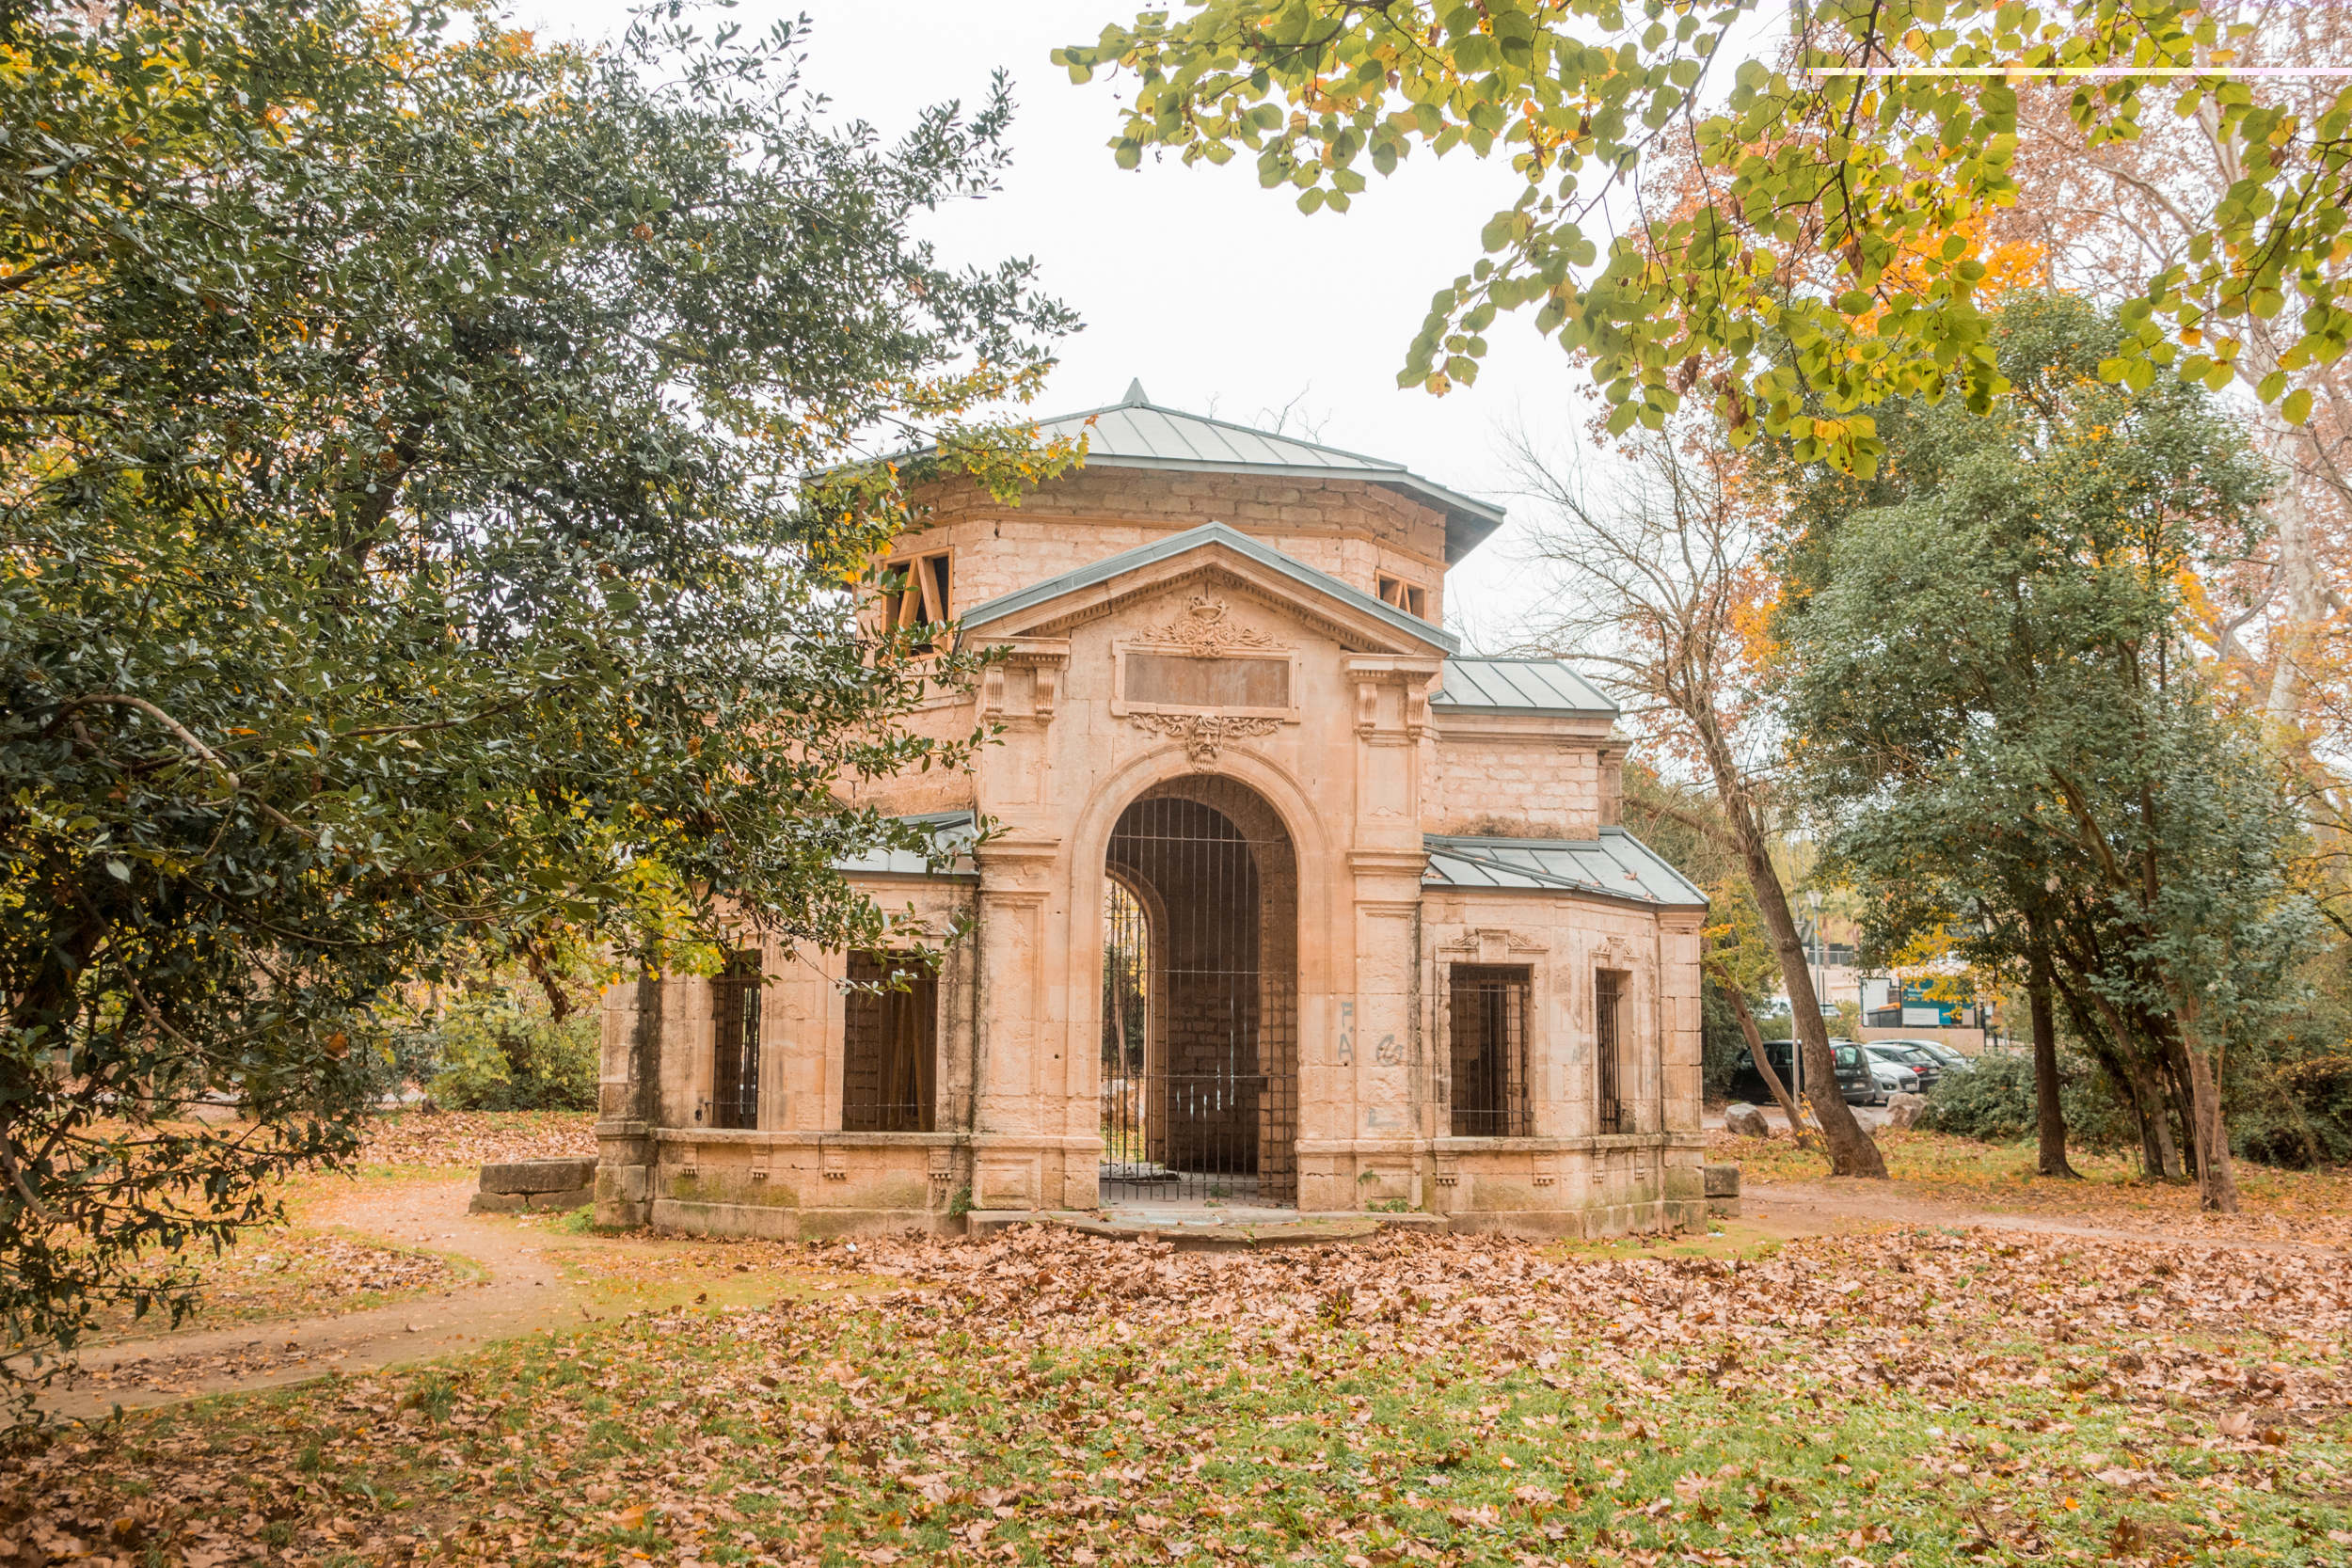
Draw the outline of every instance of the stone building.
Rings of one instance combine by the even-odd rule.
[[[961,850],[945,875],[908,856],[846,866],[855,883],[944,935],[969,917],[937,973],[910,973],[902,989],[850,987],[908,968],[890,954],[743,951],[723,975],[619,986],[606,1001],[598,1220],[781,1237],[896,1227],[959,1227],[964,1213],[1200,1206],[1447,1215],[1455,1227],[1576,1234],[1695,1220],[1700,1214],[1700,894],[1619,824],[1621,745],[1613,705],[1563,663],[1465,657],[1442,626],[1447,574],[1501,522],[1502,513],[1385,462],[1152,405],[1136,386],[1122,404],[1048,424],[1090,435],[1087,464],[1009,506],[960,481],[932,490],[924,531],[900,544],[901,587],[867,608],[901,626],[960,620],[962,639],[1006,650],[974,691],[941,697],[921,719],[944,735],[997,727],[974,773],[893,782],[883,801]]]

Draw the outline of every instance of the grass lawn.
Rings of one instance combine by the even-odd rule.
[[[1885,1129],[1873,1134],[1893,1180],[1910,1195],[2003,1210],[2111,1213],[2197,1220],[2199,1197],[2192,1184],[2142,1181],[2136,1155],[2069,1149],[2069,1163],[2084,1179],[2079,1181],[2049,1180],[2037,1177],[2038,1149],[2032,1141],[1995,1145],[1939,1132]],[[2316,1226],[2352,1241],[2352,1168],[2297,1172],[2239,1162],[2233,1166],[2246,1212],[2236,1225],[2256,1229]],[[1709,1159],[1739,1163],[1746,1181],[1817,1180],[1827,1176],[1827,1161],[1818,1149],[1802,1148],[1784,1134],[1767,1139],[1740,1138],[1719,1132],[1709,1134]],[[2214,1222],[2227,1228],[2233,1222],[2217,1216]]]
[[[423,1113],[411,1111],[375,1118],[368,1126],[361,1153],[349,1171],[294,1171],[277,1184],[288,1223],[246,1227],[227,1248],[190,1247],[156,1264],[199,1282],[199,1311],[179,1326],[195,1331],[242,1323],[340,1315],[409,1300],[482,1277],[481,1268],[457,1256],[343,1227],[314,1224],[310,1214],[323,1202],[348,1197],[357,1187],[467,1176],[486,1162],[594,1152],[592,1113]],[[167,1313],[135,1319],[127,1307],[105,1312],[88,1343],[171,1331]]]
[[[1396,1236],[1356,1247],[1204,1257],[1026,1229],[989,1243],[743,1249],[749,1277],[784,1253],[840,1289],[793,1291],[771,1308],[707,1302],[535,1337],[429,1367],[180,1407],[12,1461],[0,1491],[21,1539],[136,1563],[559,1562],[1490,1563],[1920,1565],[1965,1561],[2344,1562],[2352,1546],[2347,1259],[1915,1229],[1689,1257],[1666,1243],[1634,1256],[1472,1238]]]
[[[253,1227],[240,1233],[238,1243],[216,1252],[201,1247],[186,1249],[169,1259],[175,1274],[198,1279],[201,1294],[197,1310],[179,1325],[183,1330],[200,1330],[242,1323],[276,1321],[368,1310],[481,1278],[483,1270],[462,1258],[333,1228],[315,1228],[297,1223],[283,1227]],[[137,1318],[124,1307],[105,1312],[88,1344],[119,1337],[146,1337],[170,1330],[168,1311]]]

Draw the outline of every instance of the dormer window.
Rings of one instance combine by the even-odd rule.
[[[885,565],[880,599],[883,627],[899,630],[913,630],[934,626],[944,626],[951,615],[950,552],[943,552],[895,559]]]
[[[1400,578],[1380,574],[1376,578],[1377,595],[1380,601],[1418,618],[1427,619],[1425,609],[1425,591],[1422,586],[1410,583]]]

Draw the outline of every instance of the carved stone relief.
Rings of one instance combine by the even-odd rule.
[[[1235,739],[1265,736],[1277,732],[1280,721],[1270,718],[1213,715],[1152,713],[1130,714],[1129,721],[1146,733],[1184,742],[1188,759],[1197,767],[1205,768],[1214,763],[1224,744]]]
[[[1196,594],[1174,618],[1146,631],[1140,641],[1178,648],[1194,657],[1217,657],[1235,652],[1288,652],[1288,646],[1266,633],[1243,626],[1233,619],[1228,601]]]

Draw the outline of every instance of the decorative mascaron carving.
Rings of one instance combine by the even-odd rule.
[[[1145,712],[1129,715],[1129,721],[1144,732],[1184,743],[1188,758],[1196,767],[1205,768],[1215,762],[1222,747],[1231,740],[1273,735],[1279,727],[1278,720],[1270,718]]]
[[[1140,641],[1175,647],[1194,657],[1213,657],[1237,652],[1287,652],[1289,647],[1266,633],[1245,627],[1232,619],[1228,601],[1195,594],[1183,610],[1170,620],[1146,632]]]

